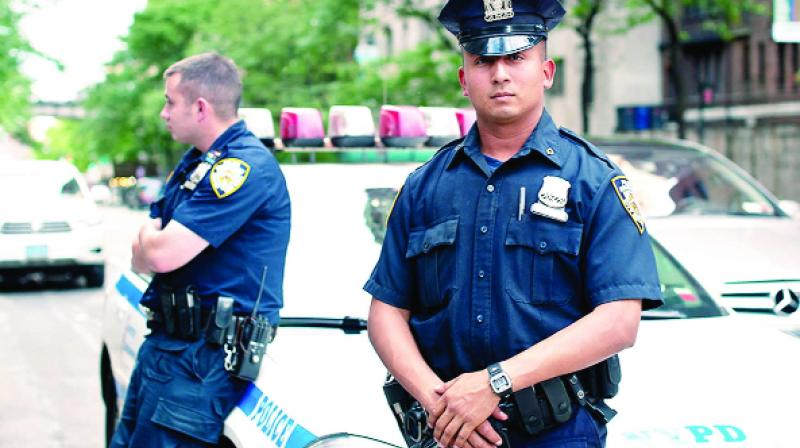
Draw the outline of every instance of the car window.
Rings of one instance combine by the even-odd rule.
[[[76,179],[73,178],[64,183],[61,189],[61,196],[68,196],[73,197],[82,198],[82,193],[79,185]]]
[[[59,197],[66,197],[78,199],[83,199],[83,193],[77,180],[73,177],[58,176],[51,173],[3,173],[0,177],[0,191],[6,192],[6,194],[13,193],[14,198],[25,200],[34,199],[51,199]]]
[[[773,216],[778,214],[773,202],[729,161],[691,148],[668,146],[626,144],[603,146],[603,150],[626,174],[634,186],[638,201],[644,215],[650,217],[659,217],[684,214],[705,215],[734,215]]]
[[[727,314],[693,278],[688,274],[686,270],[657,243],[654,240],[652,245],[658,272],[661,291],[664,304],[655,310],[643,311],[642,319],[669,318],[692,318],[721,316]]]

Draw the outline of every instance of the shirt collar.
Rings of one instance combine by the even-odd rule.
[[[222,150],[229,143],[236,138],[237,138],[247,131],[246,125],[243,120],[239,120],[224,131],[212,144],[209,149]]]
[[[561,168],[564,160],[563,146],[560,145],[561,140],[559,131],[548,112],[544,109],[542,115],[536,127],[517,153],[512,158],[526,157],[534,151],[540,154],[545,158]],[[461,143],[454,148],[456,152],[448,165],[448,169],[464,156],[469,157],[480,167],[484,167],[486,163],[480,150],[480,140],[476,124],[470,130]]]

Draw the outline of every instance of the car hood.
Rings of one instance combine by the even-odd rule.
[[[81,198],[59,197],[43,199],[20,197],[15,197],[10,199],[0,211],[0,222],[29,222],[52,221],[71,221],[83,218],[93,221],[98,219],[98,210],[93,202]]]
[[[800,280],[800,220],[774,217],[752,217],[676,216],[648,220],[649,232],[682,264],[709,289],[714,289],[727,282],[778,280]]]
[[[702,446],[707,447],[735,445],[741,447],[788,447],[797,445],[795,408],[800,396],[796,382],[800,375],[800,340],[769,327],[754,325],[738,315],[713,318],[647,321],[641,325],[636,347],[622,353],[623,380],[620,387],[620,394],[608,403],[620,412],[609,425],[609,446],[633,447]]]

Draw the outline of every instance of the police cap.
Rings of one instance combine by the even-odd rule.
[[[512,0],[498,0],[448,0],[438,18],[445,28],[456,36],[461,46],[469,53],[486,56],[500,56],[522,51],[534,46],[547,37],[548,32],[560,22],[566,12],[557,0]]]

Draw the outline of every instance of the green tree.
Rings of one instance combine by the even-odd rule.
[[[668,78],[677,99],[673,109],[678,125],[678,138],[686,138],[686,127],[684,116],[687,100],[685,80],[681,70],[685,66],[680,44],[688,38],[687,32],[681,29],[681,14],[690,7],[699,13],[697,15],[706,17],[702,25],[705,30],[715,33],[721,38],[727,40],[733,38],[733,31],[747,14],[765,14],[764,2],[758,0],[624,0],[625,6],[629,9],[628,24],[634,26],[657,18],[661,23],[667,38],[666,46]]]
[[[0,0],[0,128],[13,135],[22,136],[25,132],[26,124],[30,116],[30,80],[23,75],[20,68],[23,55],[33,53],[31,46],[18,32],[18,25],[20,14],[13,10],[11,0]]]
[[[223,3],[211,3],[204,0],[151,0],[145,10],[137,14],[126,38],[126,48],[118,53],[108,65],[106,80],[89,89],[83,104],[88,116],[79,126],[66,128],[55,136],[68,144],[84,142],[80,150],[96,158],[106,154],[113,161],[155,160],[163,167],[172,166],[185,149],[185,145],[172,142],[158,115],[163,103],[163,70],[174,62],[188,55],[215,50],[234,59],[244,74],[243,106],[267,107],[275,113],[285,106],[318,107],[324,112],[333,104],[366,104],[375,110],[382,104],[457,105],[466,104],[460,93],[456,73],[461,59],[446,40],[431,40],[406,53],[360,66],[353,58],[362,30],[367,23],[366,14],[376,0],[230,0]],[[69,132],[78,133],[80,138],[69,138]]]
[[[592,38],[592,34],[596,19],[605,7],[607,2],[604,0],[577,0],[571,10],[571,18],[572,26],[581,38],[584,55],[583,72],[581,92],[582,133],[590,133],[590,110],[594,95],[594,56]]]

